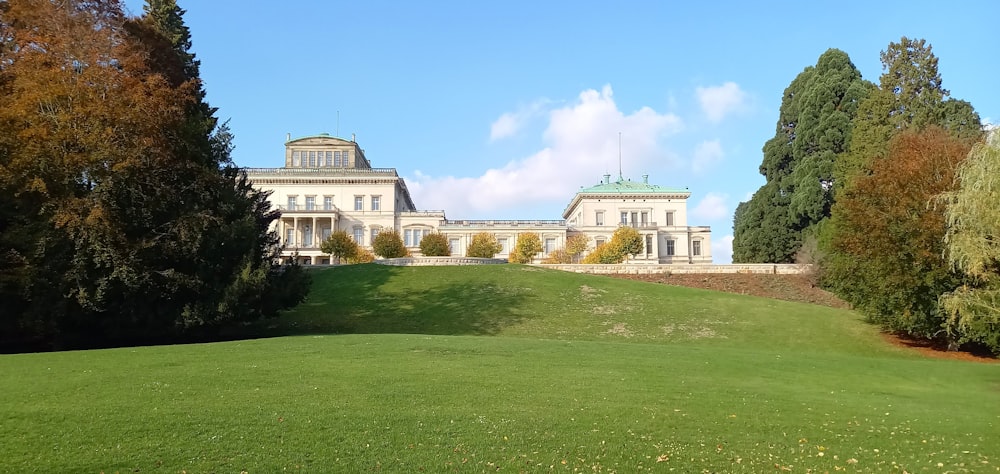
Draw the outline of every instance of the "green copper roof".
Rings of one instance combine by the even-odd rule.
[[[621,178],[617,182],[601,183],[591,187],[580,189],[579,194],[636,194],[685,193],[690,191],[683,188],[673,188],[650,184],[643,182],[635,182]]]
[[[296,141],[314,138],[320,138],[333,139],[340,140],[345,142],[349,142],[351,141],[344,138],[334,136],[328,133],[321,133],[317,134],[311,135],[295,138],[292,138],[286,141],[286,143],[291,143]]]

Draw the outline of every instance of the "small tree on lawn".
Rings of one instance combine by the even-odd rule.
[[[370,250],[363,248],[359,247],[358,252],[354,255],[346,259],[347,263],[352,264],[358,264],[369,263],[374,262],[375,256]]]
[[[502,250],[502,246],[497,240],[494,234],[485,232],[481,232],[474,235],[467,249],[466,256],[470,257],[487,258],[493,258],[496,254]]]
[[[397,258],[406,256],[407,252],[403,241],[398,232],[394,230],[382,231],[372,240],[372,249],[375,255],[385,258]]]
[[[621,252],[612,241],[608,243],[601,243],[582,260],[582,263],[587,264],[616,264],[621,263],[624,259],[624,253]]]
[[[536,254],[543,251],[543,249],[540,238],[537,233],[529,232],[519,235],[513,251],[509,258],[510,263],[530,263]]]
[[[426,235],[422,238],[419,245],[422,255],[427,256],[450,256],[450,250],[446,236],[438,232],[434,232]]]
[[[583,234],[574,234],[567,239],[564,251],[571,261],[565,263],[573,263],[578,262],[581,254],[586,251],[589,245],[589,238]]]
[[[343,230],[337,230],[330,235],[327,239],[322,242],[320,247],[321,251],[328,254],[337,259],[337,264],[344,260],[349,259],[357,255],[359,248],[356,242]]]
[[[642,252],[643,248],[643,239],[636,229],[626,226],[620,226],[614,233],[610,244],[616,251],[620,253],[622,259],[626,259],[628,255],[634,256]]]

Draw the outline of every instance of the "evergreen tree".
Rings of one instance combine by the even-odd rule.
[[[919,130],[930,125],[942,127],[956,137],[963,139],[975,139],[982,134],[982,125],[979,116],[968,102],[950,98],[950,92],[943,88],[941,75],[938,70],[938,58],[933,54],[931,45],[922,39],[918,40],[910,39],[904,36],[899,42],[892,42],[880,56],[883,68],[878,87],[859,103],[850,144],[851,152],[838,162],[835,173],[837,188],[842,190],[857,173],[868,173],[873,161],[885,156],[890,141],[894,135],[911,128]]]
[[[775,135],[763,147],[764,156],[760,171],[767,181],[750,200],[739,205],[734,216],[733,260],[739,262],[792,262],[805,234],[828,218],[833,200],[834,164],[846,151],[851,135],[852,121],[860,100],[868,94],[872,86],[864,80],[845,52],[831,49],[821,55],[816,65],[808,67],[793,80],[784,93]]]

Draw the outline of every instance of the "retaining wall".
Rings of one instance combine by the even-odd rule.
[[[737,273],[752,274],[801,274],[808,273],[811,269],[811,265],[789,264],[661,264],[657,265],[641,264],[537,264],[533,266],[580,273],[601,274],[733,274]]]
[[[393,266],[442,266],[465,265],[502,264],[508,263],[507,259],[499,259],[495,258],[491,259],[485,258],[461,257],[402,257],[404,258],[384,259],[376,259],[374,263]]]

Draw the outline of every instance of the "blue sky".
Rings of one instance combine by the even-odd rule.
[[[865,78],[877,82],[882,71],[878,53],[902,36],[928,39],[938,57],[944,87],[956,98],[970,101],[985,121],[1000,122],[996,21],[1000,14],[1000,4],[992,1],[932,2],[704,2],[632,1],[606,2],[335,1],[177,0],[186,14],[210,102],[235,133],[234,161],[242,167],[282,167],[286,133],[296,137],[325,132],[357,140],[375,167],[394,167],[404,177],[419,209],[444,209],[450,219],[558,219],[577,189],[597,183],[605,172],[618,176],[620,132],[623,176],[637,181],[646,173],[653,184],[690,188],[689,225],[712,225],[715,263],[730,261],[733,211],[765,181],[758,171],[763,143],[773,136],[783,89],[829,47],[846,51]],[[132,14],[142,13],[142,0],[125,1]]]

